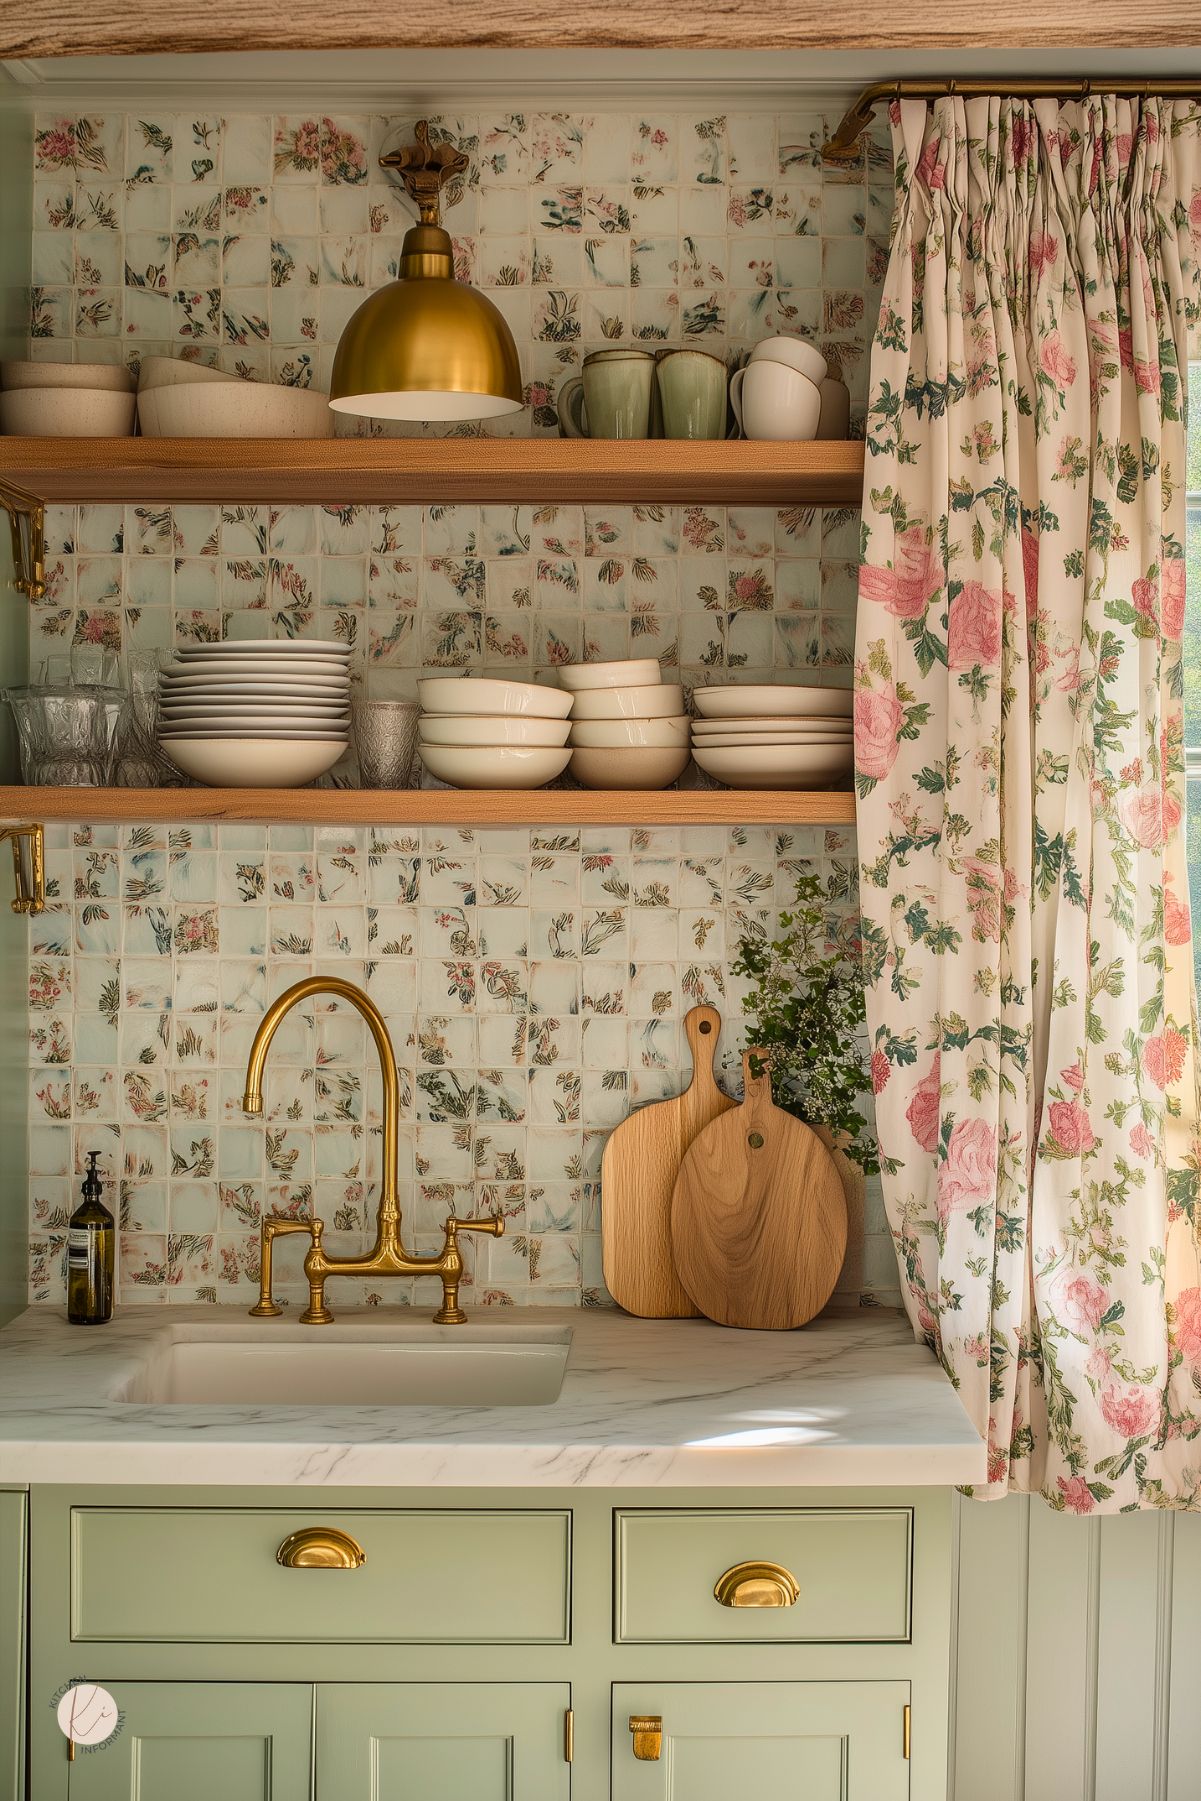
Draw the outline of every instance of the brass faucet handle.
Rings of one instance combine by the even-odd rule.
[[[445,1240],[439,1270],[443,1285],[443,1304],[433,1317],[435,1323],[442,1325],[458,1325],[466,1322],[467,1316],[459,1304],[459,1291],[464,1268],[462,1253],[458,1243],[458,1233],[463,1232],[477,1232],[499,1237],[504,1235],[504,1220],[499,1215],[463,1221],[452,1213],[445,1222]]]
[[[499,1237],[504,1235],[504,1221],[502,1216],[491,1216],[463,1221],[453,1214],[444,1222],[448,1248],[453,1244],[458,1231],[477,1232]]]
[[[313,1243],[318,1243],[325,1227],[322,1220],[291,1220],[267,1216],[261,1223],[260,1278],[260,1296],[257,1305],[249,1310],[251,1317],[277,1317],[284,1311],[274,1299],[272,1291],[272,1246],[275,1237],[296,1233],[308,1233]]]

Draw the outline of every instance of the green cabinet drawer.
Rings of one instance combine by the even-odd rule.
[[[318,1495],[305,1509],[79,1507],[71,1515],[71,1635],[74,1642],[141,1643],[567,1643],[570,1638],[571,1514],[562,1510],[325,1510]],[[335,1528],[353,1538],[366,1556],[358,1568],[281,1567],[276,1552],[291,1535],[313,1527]]]
[[[912,1511],[906,1507],[852,1509],[759,1509],[617,1510],[615,1516],[615,1638],[626,1643],[701,1643],[904,1642],[910,1638]],[[782,1573],[779,1583],[745,1572],[738,1605],[725,1605],[714,1594],[723,1577],[745,1564],[775,1565]],[[765,1597],[793,1593],[792,1604],[768,1604]],[[726,1587],[737,1589],[741,1578],[732,1572]]]

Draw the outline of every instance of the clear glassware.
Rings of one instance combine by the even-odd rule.
[[[420,707],[417,702],[372,698],[356,692],[353,702],[352,722],[361,786],[365,788],[402,789],[411,786],[410,776],[416,751]]]
[[[125,699],[124,691],[116,687],[17,687],[4,691],[17,725],[23,781],[30,786],[106,786],[110,784],[117,725]]]

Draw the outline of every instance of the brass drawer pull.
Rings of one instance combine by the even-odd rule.
[[[633,1754],[639,1761],[657,1761],[661,1758],[662,1742],[662,1716],[629,1716],[629,1729],[633,1737]]]
[[[750,1608],[787,1607],[795,1604],[799,1596],[799,1585],[791,1573],[783,1566],[772,1562],[750,1561],[733,1566],[722,1574],[715,1585],[714,1596],[721,1605],[736,1608]]]
[[[353,1537],[337,1528],[327,1527],[310,1527],[293,1532],[280,1545],[276,1554],[276,1561],[285,1568],[356,1569],[366,1562],[365,1552]]]

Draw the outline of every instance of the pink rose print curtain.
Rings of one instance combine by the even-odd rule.
[[[1201,190],[1201,112],[1193,104],[1094,97],[1083,103],[942,100],[894,107],[898,204],[872,368],[854,700],[865,975],[885,1197],[913,1327],[938,1353],[989,1446],[987,1495],[1040,1490],[1053,1507],[1083,1513],[1150,1507],[1201,1508],[1201,1292],[1197,1065],[1183,815],[1181,640],[1184,592],[1186,341],[1197,307]]]

